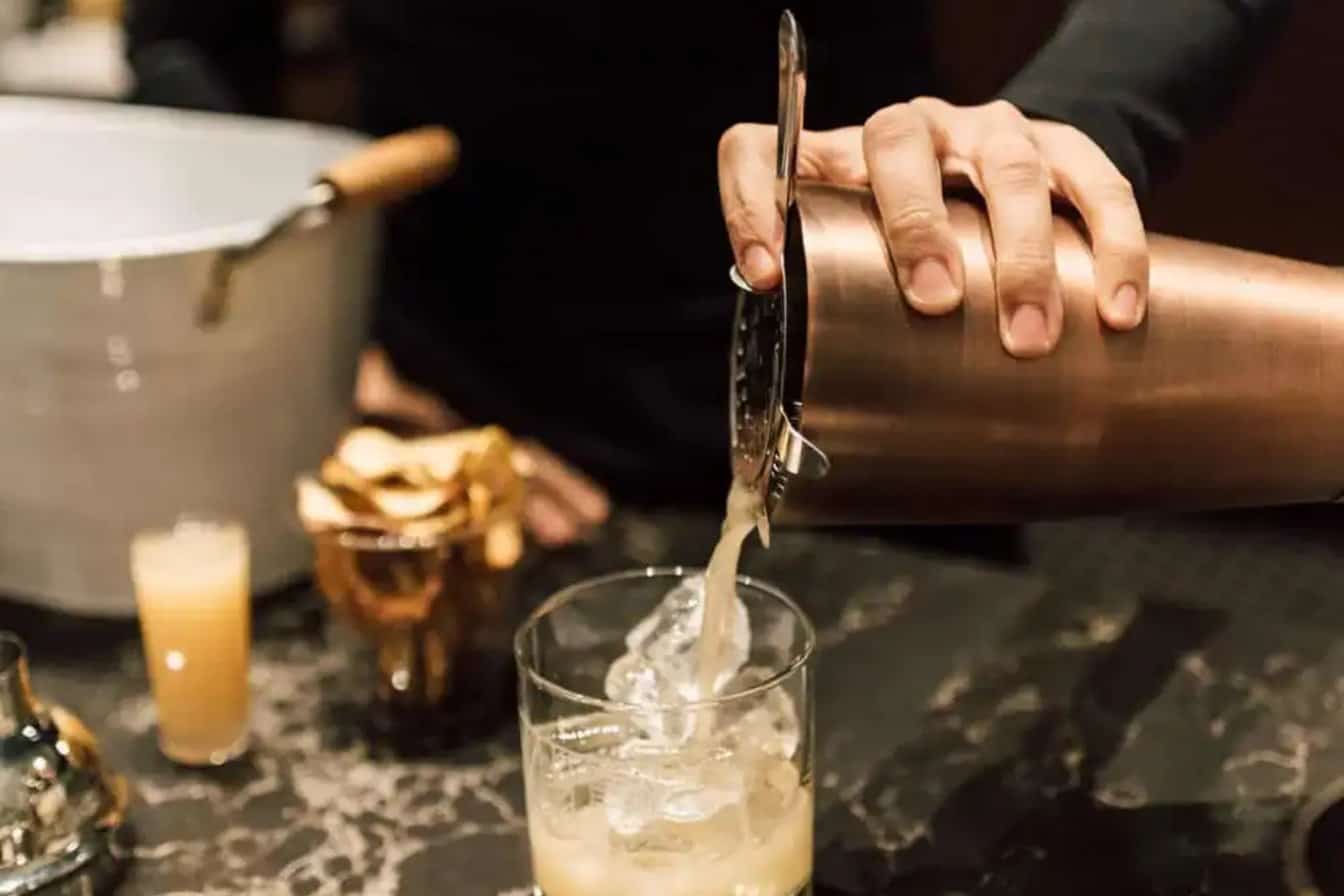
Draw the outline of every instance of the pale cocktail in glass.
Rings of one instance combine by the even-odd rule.
[[[131,570],[137,599],[146,663],[157,709],[159,741],[163,754],[185,765],[219,765],[238,757],[248,746],[249,722],[250,583],[248,538],[242,525],[226,522],[185,519],[170,529],[142,532],[135,537],[131,550]]]
[[[529,831],[534,878],[542,896],[794,896],[810,892],[813,823],[812,668],[815,635],[805,615],[787,596],[768,585],[742,576],[736,582],[751,637],[740,664],[709,699],[685,700],[666,682],[635,681],[643,696],[666,690],[664,700],[632,702],[610,699],[612,666],[628,652],[627,638],[694,570],[668,568],[631,571],[579,584],[552,597],[523,625],[516,640]],[[685,658],[670,657],[669,670]],[[657,674],[642,668],[633,675]]]

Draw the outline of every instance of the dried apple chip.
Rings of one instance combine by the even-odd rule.
[[[462,471],[466,454],[474,448],[480,440],[480,430],[458,430],[452,432],[413,439],[407,443],[408,450],[415,458],[417,463],[430,472],[437,481],[444,481],[457,478]]]
[[[486,427],[404,440],[382,430],[366,427],[353,430],[340,441],[334,454],[323,462],[318,479],[307,477],[299,482],[299,513],[309,531],[343,531],[419,539],[458,535],[474,539],[488,566],[500,570],[514,565],[522,553],[523,535],[517,519],[500,519],[500,509],[518,501],[535,464],[502,427]]]
[[[336,457],[329,457],[322,462],[319,472],[322,483],[330,488],[347,490],[362,495],[366,495],[372,491],[372,483]]]
[[[485,534],[484,555],[487,565],[493,569],[500,570],[512,568],[520,560],[523,550],[523,538],[521,526],[516,520],[511,519],[499,522],[489,528]]]
[[[448,501],[449,491],[446,486],[432,486],[428,488],[379,487],[372,490],[370,497],[381,513],[393,520],[409,520],[427,517],[439,510]]]
[[[482,484],[497,496],[511,492],[518,477],[513,466],[513,444],[506,432],[498,426],[482,428],[479,442],[465,457],[462,470],[470,482]]]
[[[334,493],[312,477],[300,477],[296,484],[298,511],[301,520],[308,531],[321,531],[349,527],[355,523],[355,516]]]
[[[466,489],[468,500],[469,517],[474,527],[485,523],[489,517],[495,500],[489,488],[478,482],[471,482]]]
[[[358,476],[369,482],[380,480],[399,472],[405,465],[407,453],[403,442],[395,436],[382,430],[370,427],[362,427],[353,430],[342,439],[336,450],[335,457]]]

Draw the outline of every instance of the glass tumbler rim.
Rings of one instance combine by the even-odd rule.
[[[171,521],[164,520],[137,527],[130,538],[128,546],[133,578],[140,557],[163,556],[168,552],[179,550],[185,540],[198,538],[205,532],[210,539],[232,540],[241,547],[245,554],[251,554],[252,540],[247,523],[241,516],[192,510],[178,513]]]
[[[201,510],[184,510],[169,518],[161,518],[135,527],[135,534],[139,536],[154,536],[181,537],[195,530],[208,530],[214,532],[230,530],[240,530],[244,536],[248,534],[246,521],[242,515],[228,512],[212,512]]]
[[[774,585],[755,577],[741,574],[736,576],[737,584],[757,590],[781,604],[793,614],[801,626],[803,635],[801,647],[787,664],[763,681],[746,688],[706,699],[666,704],[649,704],[621,701],[579,692],[551,680],[535,669],[525,656],[528,637],[542,620],[559,608],[580,598],[584,592],[626,581],[670,577],[682,577],[704,571],[703,567],[674,565],[637,567],[584,579],[555,592],[530,613],[514,635],[514,656],[520,673],[535,687],[555,697],[601,711],[617,713],[681,713],[721,707],[768,692],[778,687],[812,662],[817,646],[815,628],[807,615],[790,596]]]

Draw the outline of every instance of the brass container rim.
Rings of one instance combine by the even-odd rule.
[[[519,519],[521,515],[522,496],[498,505],[484,520],[474,524],[457,527],[438,532],[422,533],[401,533],[369,527],[354,527],[313,532],[311,536],[315,542],[333,544],[343,549],[371,553],[385,552],[390,553],[451,547],[483,537],[491,528],[501,523]]]

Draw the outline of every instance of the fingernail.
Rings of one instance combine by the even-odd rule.
[[[776,266],[773,257],[763,245],[753,244],[746,251],[744,255],[742,273],[753,286],[760,287],[768,287],[774,284]]]
[[[1136,324],[1139,316],[1139,296],[1136,286],[1127,283],[1119,287],[1115,293],[1111,305],[1112,314],[1118,323],[1127,324]]]
[[[960,296],[950,270],[945,262],[937,258],[927,258],[918,262],[911,271],[907,285],[909,296],[915,304],[929,310],[945,310],[955,306]]]
[[[1025,304],[1017,307],[1011,314],[1008,327],[1008,346],[1011,353],[1020,357],[1034,357],[1042,355],[1049,351],[1050,345],[1046,315],[1040,306],[1032,304]]]

